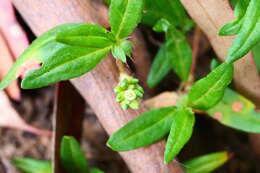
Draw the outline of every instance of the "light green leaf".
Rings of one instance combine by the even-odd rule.
[[[13,163],[16,167],[18,169],[24,173],[52,173],[52,166],[51,162],[47,161],[37,160],[29,158],[16,158],[12,160]]]
[[[215,69],[209,74],[204,78],[203,78],[195,83],[191,88],[188,94],[188,105],[196,109],[206,110],[212,107],[218,103],[220,101],[224,94],[225,88],[229,85],[232,80],[233,74],[233,65],[228,63],[223,63]]]
[[[192,60],[192,51],[190,46],[184,34],[174,28],[170,28],[168,31],[167,36],[167,49],[169,56],[169,57],[171,60],[172,68],[183,81],[187,81],[189,76]]]
[[[112,33],[115,35],[116,40],[119,40],[124,38],[128,36],[132,33],[134,29],[141,20],[142,13],[144,2],[144,0],[111,0],[111,2],[109,10],[110,24]]]
[[[149,87],[154,87],[168,74],[171,69],[171,64],[169,51],[168,53],[167,49],[167,45],[165,44],[163,44],[160,48],[154,60],[153,61],[148,77],[147,82]]]
[[[171,25],[168,20],[167,20],[163,18],[161,19],[153,26],[153,30],[157,32],[167,32],[169,28]]]
[[[121,46],[121,47],[124,51],[125,55],[129,56],[130,58],[132,51],[132,42],[128,40],[124,40],[124,42],[123,40],[120,46]]]
[[[164,157],[164,162],[167,163],[171,162],[181,150],[191,137],[193,131],[193,127],[195,122],[195,118],[193,113],[191,109],[186,107],[178,107],[173,117],[173,119],[169,136],[167,140],[165,152]]]
[[[90,170],[89,173],[105,173],[101,170],[96,168],[94,168]]]
[[[126,63],[126,56],[124,50],[119,46],[114,46],[112,49],[112,54],[115,59],[118,59],[125,63]]]
[[[260,113],[256,112],[255,111],[255,105],[250,101],[244,97],[232,90],[227,88],[225,91],[224,97],[222,99],[217,105],[207,111],[208,115],[220,122],[221,124],[240,130],[251,133],[260,133]]]
[[[215,152],[217,153],[212,153],[197,157],[185,162],[184,163],[186,169],[185,170],[186,173],[209,173],[213,171],[221,166],[228,161],[229,157],[227,152]]]
[[[240,0],[235,3],[235,7],[234,12],[237,19],[226,24],[220,29],[219,35],[234,35],[238,33],[239,32],[243,22],[245,13],[248,6],[250,0]]]
[[[88,163],[85,157],[85,155],[81,149],[79,144],[74,137],[68,136],[64,136],[61,143],[60,155],[61,159],[62,166],[69,172],[74,173],[86,173],[88,169]]]
[[[151,110],[142,114],[135,119],[131,121],[126,125],[113,134],[109,139],[107,143],[108,146],[117,151],[126,151],[135,149],[146,146],[152,144],[156,142],[165,136],[170,130],[171,125],[174,113],[175,113],[175,107],[166,107],[168,108],[163,108]]]
[[[243,22],[243,19],[237,19],[237,20],[229,22],[230,23],[227,23],[220,29],[219,34],[220,35],[222,36],[235,35],[239,32]]]
[[[228,52],[228,55],[227,62],[233,62],[244,56],[259,42],[260,38],[260,0],[251,0],[247,9],[246,13],[244,17],[243,23],[239,32],[231,47]]]

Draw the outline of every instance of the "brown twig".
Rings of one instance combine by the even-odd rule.
[[[192,62],[190,74],[191,74],[192,78],[194,78],[194,76],[196,68],[197,60],[199,52],[199,49],[201,37],[202,34],[200,29],[199,26],[196,26],[193,40],[192,45]]]

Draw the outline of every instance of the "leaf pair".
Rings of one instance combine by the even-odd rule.
[[[246,8],[246,12],[244,12],[244,10],[248,1],[245,0],[240,2],[244,2],[244,5],[241,5],[241,3],[237,3],[240,5],[238,10],[237,15],[240,15],[238,25],[242,25],[238,29],[234,34],[238,33],[231,47],[228,52],[227,62],[233,62],[246,55],[260,40],[260,0],[250,0],[248,7]]]
[[[149,73],[147,82],[150,87],[154,87],[155,86],[168,74],[171,69],[173,69],[176,73],[183,81],[187,81],[189,76],[190,69],[192,61],[192,52],[189,44],[186,39],[184,34],[175,28],[171,26],[164,20],[160,20],[158,24],[153,27],[158,31],[162,31],[167,32],[167,38],[166,43],[163,44],[160,48],[154,60]]]
[[[81,149],[79,144],[74,137],[66,136],[64,136],[62,140],[61,145],[60,156],[63,167],[70,173],[105,173],[97,168],[91,169],[88,167],[88,162],[83,151]]]
[[[17,78],[24,70],[29,69],[32,63],[37,63],[41,65],[41,68],[29,72],[22,82],[22,88],[38,88],[60,81],[78,77],[90,71],[113,49],[113,55],[117,58],[125,62],[126,62],[125,56],[130,54],[131,50],[128,42],[122,40],[131,33],[141,19],[141,14],[143,7],[143,0],[112,0],[109,12],[110,17],[111,33],[100,26],[96,25],[81,23],[75,23],[60,25],[45,33],[35,40],[16,62],[8,74],[0,84],[0,89],[5,88],[9,83]]]
[[[165,162],[170,162],[178,154],[181,149],[187,142],[191,136],[194,122],[194,116],[192,112],[187,108],[183,108],[167,107],[165,108],[155,109],[144,113],[120,129],[110,137],[107,143],[108,146],[117,151],[126,151],[136,149],[142,147],[147,146],[156,142],[164,137],[170,132],[167,143],[166,147],[165,158]]]

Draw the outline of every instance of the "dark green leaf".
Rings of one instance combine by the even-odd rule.
[[[260,43],[258,43],[253,49],[253,55],[257,69],[258,69],[258,72],[260,72]]]
[[[188,105],[192,107],[192,108],[205,110],[210,108],[217,104],[220,101],[224,94],[224,92],[226,88],[230,83],[232,79],[233,75],[233,65],[228,63],[223,63],[215,69],[209,74],[204,78],[203,78],[195,83],[190,90],[188,94]]]
[[[94,169],[91,169],[89,173],[105,173],[101,170],[96,168],[92,168]]]
[[[193,127],[195,122],[195,118],[193,113],[191,109],[186,107],[178,107],[173,117],[173,119],[169,136],[167,140],[167,141],[164,158],[164,162],[168,163],[174,159],[191,137],[193,131]]]
[[[163,18],[161,19],[153,26],[153,30],[157,32],[167,32],[171,24],[170,25],[169,21]]]
[[[171,125],[174,113],[175,113],[175,108],[173,107],[169,107],[165,108],[155,109],[144,113],[120,129],[111,136],[106,144],[114,150],[119,151],[125,151],[135,149],[149,145],[154,143],[164,137],[170,130]]]
[[[16,167],[18,169],[24,173],[52,173],[52,166],[51,162],[47,161],[37,160],[29,158],[16,158],[12,160],[13,163]]]
[[[179,26],[183,27],[184,26],[186,21],[188,18],[185,12],[185,10],[179,0],[146,0],[145,2],[145,6],[144,13],[142,21],[146,24],[152,26],[154,26],[159,20],[163,18],[167,20],[172,24],[175,26]]]
[[[188,161],[184,163],[186,169],[185,170],[186,173],[209,173],[221,166],[228,161],[229,157],[227,152],[218,152],[214,153],[208,154],[201,156],[197,157]]]
[[[85,157],[85,155],[81,149],[79,144],[74,137],[66,136],[64,136],[62,140],[61,145],[60,155],[62,164],[64,168],[68,171],[72,173],[86,173],[88,169],[88,166],[87,161]]]
[[[207,111],[208,115],[217,120],[221,123],[227,126],[247,132],[254,133],[260,133],[260,113],[256,112],[255,111],[255,105],[251,102],[245,98],[234,91],[231,91],[233,90],[227,88],[225,91],[224,97],[222,99],[216,106],[208,110]]]
[[[165,45],[162,45],[157,54],[154,60],[153,61],[148,77],[147,82],[149,87],[153,87],[157,85],[169,72],[171,68],[171,63],[169,55],[169,53],[167,50],[167,45],[163,44]]]
[[[109,10],[110,24],[112,33],[114,34],[116,39],[119,40],[128,36],[129,36],[137,25],[141,20],[142,13],[144,2],[144,0],[111,0],[111,2]]]
[[[239,32],[231,47],[228,52],[228,56],[227,61],[229,62],[233,62],[247,54],[259,41],[260,39],[260,1],[258,0],[251,0],[247,9],[246,13],[244,17],[243,23]]]
[[[192,51],[190,46],[184,34],[174,28],[170,28],[168,31],[167,36],[167,50],[169,57],[171,60],[172,68],[183,81],[187,81],[189,76],[192,60]]]

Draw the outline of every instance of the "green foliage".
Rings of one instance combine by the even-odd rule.
[[[155,86],[169,73],[171,67],[184,82],[188,80],[190,70],[192,61],[192,51],[188,42],[186,39],[184,34],[173,27],[172,26],[168,28],[167,33],[167,37],[166,44],[162,45],[153,62],[151,69],[149,73],[147,82],[150,87],[154,87]],[[157,26],[158,31],[159,26]]]
[[[166,19],[172,25],[180,27],[184,27],[189,21],[189,20],[186,14],[185,10],[179,0],[156,0],[150,1],[152,0],[146,0],[145,3],[144,12],[142,20],[142,23],[152,26],[154,26],[158,21],[162,19]]]
[[[170,54],[169,58],[171,59],[172,68],[183,81],[187,81],[188,79],[192,61],[192,51],[188,42],[186,39],[185,35],[181,32],[174,28],[171,28],[168,32],[167,34],[168,54]]]
[[[258,72],[260,72],[260,43],[258,43],[253,49],[253,55],[257,69],[258,69]]]
[[[24,173],[52,173],[52,166],[51,162],[47,161],[37,160],[29,158],[16,158],[12,160],[13,163],[16,167],[18,169]]]
[[[192,134],[194,124],[195,120],[194,114],[190,108],[183,107],[179,107],[176,111],[174,116],[173,117],[173,123],[172,123],[170,132],[169,137],[168,137],[165,151],[164,160],[167,164],[168,163],[173,160],[190,138]]]
[[[233,75],[233,65],[228,63],[223,63],[215,69],[208,75],[195,83],[190,90],[188,94],[188,105],[196,109],[206,110],[212,107],[218,103],[220,101],[224,94],[224,92],[226,88],[230,83],[232,79]]]
[[[168,20],[167,20],[163,18],[159,20],[158,21],[153,27],[153,30],[157,32],[167,32],[169,28],[171,25]]]
[[[119,83],[114,89],[114,91],[116,95],[116,100],[121,106],[124,110],[127,110],[129,107],[133,109],[139,109],[139,101],[143,96],[144,91],[142,87],[138,84],[139,80],[135,78],[128,76],[126,76],[122,78]]]
[[[104,173],[102,170],[95,168],[91,169],[90,169],[89,173]]]
[[[148,76],[147,83],[149,87],[155,87],[170,71],[172,66],[171,65],[171,61],[170,56],[171,56],[168,51],[167,52],[168,47],[167,43],[161,46],[154,60],[153,61],[150,71]]]
[[[217,153],[212,153],[197,157],[185,162],[184,164],[186,169],[185,170],[186,173],[209,173],[221,166],[228,161],[229,157],[227,152],[215,152]]]
[[[245,14],[243,18],[244,18],[240,29],[237,36],[232,45],[230,49],[229,49],[227,61],[229,62],[233,62],[247,54],[259,41],[260,39],[260,0],[251,0]]]
[[[126,63],[126,56],[131,56],[131,43],[125,39],[133,30],[141,19],[141,15],[143,7],[143,0],[112,0],[109,14],[110,16],[111,32],[97,25],[81,23],[73,23],[61,25],[54,28],[37,38],[21,56],[14,65],[7,75],[0,84],[0,90],[5,88],[11,82],[20,76],[22,70],[33,63],[41,64],[40,68],[29,72],[22,82],[22,88],[28,89],[31,88],[39,88],[60,81],[78,77],[90,71],[111,51],[115,58],[120,60]]]
[[[124,38],[131,34],[133,30],[141,20],[142,13],[144,2],[143,0],[112,0],[110,4],[109,14],[111,30],[117,40],[123,39]]]
[[[163,108],[151,110],[142,114],[135,119],[131,121],[126,125],[113,134],[109,139],[107,143],[108,146],[117,151],[125,151],[135,149],[149,145],[163,138],[170,130],[173,119],[173,117],[175,113],[175,107],[166,107],[168,108]]]
[[[65,169],[71,173],[77,172],[78,173],[86,173],[88,169],[88,163],[85,157],[85,155],[83,151],[81,149],[79,144],[74,137],[66,136],[62,139],[60,152],[61,160],[62,164]]]
[[[255,111],[255,105],[250,101],[244,97],[232,90],[227,88],[225,91],[224,97],[222,99],[216,106],[208,110],[207,111],[208,115],[217,120],[221,123],[227,126],[240,130],[251,133],[260,133],[260,113],[256,112]]]
[[[238,33],[244,20],[244,16],[250,0],[240,0],[236,2],[234,2],[235,9],[234,7],[234,12],[237,19],[226,24],[220,29],[219,34],[222,35],[234,35]]]

